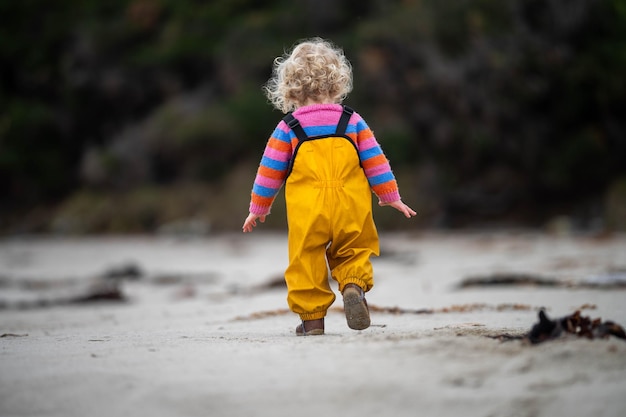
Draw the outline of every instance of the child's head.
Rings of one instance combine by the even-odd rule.
[[[325,102],[336,103],[341,103],[352,89],[352,67],[341,49],[320,38],[315,38],[298,43],[292,51],[274,60],[273,76],[264,87],[267,96],[272,104],[284,113],[291,111],[310,102],[317,103]]]

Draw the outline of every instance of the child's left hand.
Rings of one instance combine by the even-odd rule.
[[[259,219],[261,223],[264,223],[265,221],[266,216],[264,215],[260,216],[252,213],[250,213],[246,219],[242,228],[244,233],[248,232],[252,232],[254,226],[255,228],[256,226],[256,220]]]
[[[416,216],[417,214],[415,211],[400,200],[399,200],[389,203],[384,203],[380,201],[379,200],[379,205],[382,206],[390,206],[394,208],[404,214],[406,218],[410,218]]]

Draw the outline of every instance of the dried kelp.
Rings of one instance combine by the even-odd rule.
[[[490,275],[469,277],[463,280],[458,286],[460,288],[483,287],[492,286],[530,286],[553,287],[563,286],[563,283],[555,279],[533,274],[519,273],[498,273]]]
[[[370,312],[376,313],[397,315],[406,314],[425,315],[443,313],[466,313],[480,311],[495,311],[499,312],[506,311],[528,311],[534,308],[525,304],[502,304],[492,305],[481,303],[474,303],[472,304],[462,304],[439,308],[411,309],[401,308],[396,306],[392,307],[386,307],[369,304],[369,308]],[[292,312],[286,309],[276,309],[278,310],[256,312],[246,316],[239,316],[234,319],[236,321],[261,319],[274,316],[289,314]],[[343,313],[343,307],[331,307],[328,312]]]
[[[447,313],[466,313],[480,311],[526,311],[531,310],[534,308],[525,304],[509,303],[505,303],[493,305],[484,303],[471,303],[469,304],[462,304],[447,306],[449,307],[418,309],[406,309],[398,307],[381,307],[373,305],[369,305],[369,310],[372,312],[392,314],[424,314]]]
[[[623,327],[612,321],[603,321],[599,318],[594,319],[581,315],[580,310],[570,315],[552,321],[547,315],[544,309],[539,309],[539,322],[533,325],[529,332],[517,334],[505,333],[484,335],[486,337],[504,342],[509,341],[519,340],[535,344],[567,336],[580,337],[591,339],[615,337],[626,340],[626,333]],[[371,312],[396,315],[405,314],[464,313],[479,311],[527,311],[534,308],[524,304],[508,304],[490,305],[477,303],[475,304],[453,305],[449,307],[434,309],[406,309],[398,307],[382,307],[374,305],[368,306]],[[292,313],[286,309],[276,309],[278,310],[256,312],[246,316],[239,316],[233,319],[234,321],[255,320],[284,315]],[[579,309],[595,309],[596,305],[584,304]],[[328,311],[339,313],[343,312],[342,307],[333,307]]]
[[[481,287],[507,287],[526,286],[539,287],[562,288],[614,289],[626,289],[626,273],[620,272],[611,272],[590,276],[578,281],[557,279],[556,278],[530,273],[512,273],[496,273],[488,275],[481,275],[469,277],[462,280],[457,287],[461,289]]]
[[[246,316],[238,316],[233,319],[233,321],[240,321],[255,320],[278,316],[286,315],[291,313],[291,311],[287,309],[278,309],[274,310],[255,312],[250,314]]]
[[[0,310],[7,309],[32,309],[71,304],[85,304],[95,302],[124,302],[128,300],[124,293],[120,279],[103,275],[89,278],[77,279],[50,280],[40,279],[15,281],[13,296],[6,296],[0,297]]]
[[[600,338],[606,338],[613,336],[626,340],[626,334],[623,327],[612,321],[603,321],[599,318],[593,319],[581,315],[580,311],[577,311],[571,315],[565,316],[552,321],[543,310],[538,313],[539,317],[539,322],[533,325],[527,337],[532,344],[536,344],[570,335],[591,339]]]

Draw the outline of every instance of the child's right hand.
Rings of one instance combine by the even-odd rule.
[[[405,217],[410,218],[416,216],[417,214],[415,211],[400,200],[399,200],[389,203],[384,203],[379,201],[379,205],[382,206],[391,206],[405,215]]]
[[[244,223],[242,228],[244,233],[253,231],[253,227],[256,227],[256,220],[259,219],[261,223],[264,223],[265,221],[266,216],[264,215],[260,216],[252,213],[250,213],[246,219]]]

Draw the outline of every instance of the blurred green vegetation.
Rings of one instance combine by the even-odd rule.
[[[582,228],[599,223],[618,228],[624,223],[612,218],[626,202],[619,202],[626,166],[626,35],[626,0],[549,2],[538,0],[467,0],[456,2],[429,0],[304,0],[299,2],[236,0],[113,0],[105,2],[94,0],[0,0],[0,232],[149,232],[181,219],[196,219],[216,230],[236,229],[247,214],[247,202],[256,167],[267,138],[282,115],[267,104],[260,87],[270,77],[272,60],[301,38],[323,36],[343,47],[354,68],[355,88],[347,101],[370,123],[399,177],[403,198],[421,213],[417,225],[443,227],[500,224],[538,225],[555,215],[571,215]],[[382,229],[404,227],[403,221],[376,209]],[[284,227],[284,220],[272,219],[267,227]],[[284,209],[275,206],[274,215],[280,216]]]

